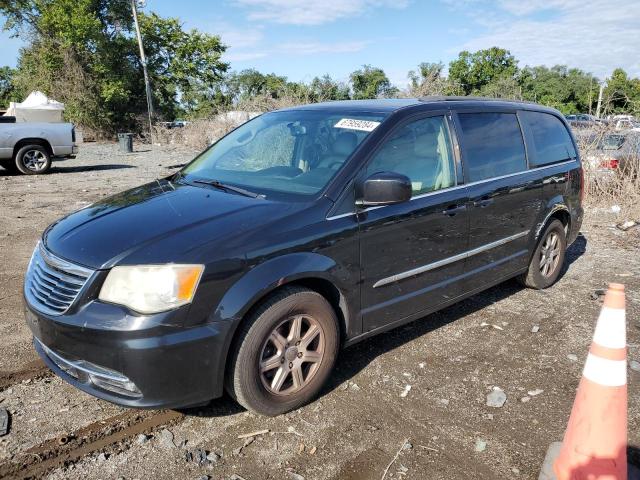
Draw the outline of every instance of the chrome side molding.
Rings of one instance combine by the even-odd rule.
[[[473,256],[486,251],[500,246],[525,236],[529,234],[530,229],[505,238],[492,242],[462,253],[410,270],[381,279],[374,284],[372,288],[376,288],[427,272]]]

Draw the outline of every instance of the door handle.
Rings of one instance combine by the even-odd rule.
[[[451,205],[444,210],[442,211],[443,215],[452,216],[456,215],[456,214],[466,210],[466,205]]]
[[[475,200],[473,203],[474,207],[477,207],[484,208],[494,203],[494,199],[490,198],[484,198],[476,202]]]

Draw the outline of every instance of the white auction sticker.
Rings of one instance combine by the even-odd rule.
[[[352,119],[344,118],[337,122],[334,126],[334,128],[338,128],[356,130],[371,132],[380,124],[380,122],[364,120]]]

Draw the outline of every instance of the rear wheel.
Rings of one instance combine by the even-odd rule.
[[[46,173],[51,168],[51,158],[46,148],[40,145],[26,145],[17,152],[15,159],[15,163],[18,170],[22,173],[28,175],[33,175]]]
[[[271,416],[287,412],[303,405],[315,397],[324,384],[334,365],[337,355],[339,343],[339,335],[337,319],[333,309],[326,299],[316,292],[298,287],[291,287],[283,290],[263,303],[251,316],[241,330],[231,362],[227,380],[227,387],[238,402],[246,408],[260,414]]]
[[[543,233],[531,259],[528,271],[520,278],[521,283],[528,287],[538,289],[543,289],[552,285],[556,282],[561,271],[564,263],[566,247],[566,234],[564,226],[561,221],[555,219],[548,224]]]

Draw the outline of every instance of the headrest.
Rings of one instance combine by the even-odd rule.
[[[337,136],[335,141],[333,145],[333,152],[338,155],[342,155],[346,156],[351,154],[357,145],[357,137],[354,133],[350,132],[342,132]]]

